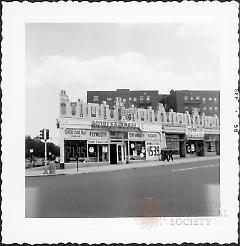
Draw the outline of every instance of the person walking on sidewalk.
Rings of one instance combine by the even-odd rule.
[[[168,161],[171,159],[173,162],[173,152],[171,148],[168,152]]]

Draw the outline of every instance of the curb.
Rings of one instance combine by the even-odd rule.
[[[147,166],[131,166],[131,164],[125,164],[123,168],[113,169],[109,169],[101,170],[103,169],[95,170],[85,170],[81,172],[67,173],[46,174],[42,175],[44,174],[25,175],[25,177],[45,177],[49,176],[68,175],[73,175],[84,174],[93,173],[104,172],[121,171],[126,170],[143,168],[152,167],[162,167],[171,165],[179,165],[189,163],[187,162],[179,162],[181,163],[175,162],[171,162],[155,161],[153,165]],[[220,159],[220,156],[214,156],[209,158],[203,157],[199,157],[199,159],[193,159],[192,162],[202,161],[207,160],[216,159]],[[189,162],[191,162],[191,160],[192,159],[187,159],[185,160],[190,160]],[[102,167],[98,167],[96,168],[100,168]],[[86,169],[88,168],[86,167],[85,167]],[[177,160],[179,160],[178,158]],[[126,167],[128,168],[125,168]]]

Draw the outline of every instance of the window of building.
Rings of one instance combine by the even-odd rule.
[[[214,109],[211,107],[209,107],[209,110],[212,111]]]
[[[218,111],[218,107],[215,107],[215,111],[217,112]]]
[[[150,96],[147,96],[146,99],[148,101],[150,101]]]
[[[196,100],[199,101],[200,99],[200,97],[198,96],[196,96]]]
[[[66,114],[66,104],[65,103],[61,103],[61,114],[64,115]]]
[[[212,98],[210,96],[209,98],[209,102],[212,102]]]
[[[123,98],[123,102],[126,102],[126,100],[127,99]]]
[[[185,110],[187,111],[188,110],[188,106],[185,106]]]
[[[188,99],[188,97],[186,96],[184,96],[184,100],[187,101]]]
[[[131,96],[130,98],[129,96],[129,103],[132,99]]]
[[[193,96],[190,97],[191,101],[194,100]]]
[[[107,102],[109,102],[113,99],[111,97],[107,97]]]
[[[207,102],[206,101],[206,98],[202,98],[203,103]]]
[[[90,111],[91,117],[96,117],[96,107],[90,107]]]
[[[203,107],[203,109],[205,112],[207,108],[205,107]]]
[[[99,97],[98,96],[94,96],[93,99],[94,102],[98,102]]]
[[[214,103],[217,103],[217,98],[214,98]]]
[[[143,101],[144,97],[142,96],[140,96],[140,101]]]
[[[137,98],[135,96],[133,100],[135,101],[133,102],[137,102]]]

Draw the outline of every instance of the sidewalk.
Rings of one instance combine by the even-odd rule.
[[[195,162],[209,160],[220,159],[220,156],[214,156],[196,157],[178,158],[173,161],[174,162],[153,161],[143,161],[131,162],[128,164],[123,164],[111,165],[108,163],[88,163],[82,164],[84,163],[79,163],[78,173],[76,163],[71,164],[67,164],[64,166],[68,166],[64,169],[56,169],[56,174],[54,175],[64,175],[68,174],[69,175],[74,174],[89,173],[102,172],[113,171],[131,169],[159,166],[171,165],[182,164],[191,162]],[[53,175],[43,175],[43,171],[44,167],[38,167],[36,168],[26,169],[25,172],[25,176],[55,176]]]

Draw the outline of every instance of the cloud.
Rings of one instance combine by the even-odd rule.
[[[58,88],[74,91],[72,93],[82,91],[81,95],[73,95],[76,96],[83,96],[87,90],[114,90],[117,88],[126,88],[138,90],[141,89],[156,89],[160,91],[168,92],[172,88],[197,89],[206,88],[216,88],[218,84],[218,81],[216,77],[210,73],[201,72],[187,75],[179,74],[174,73],[172,69],[173,64],[165,60],[160,60],[150,59],[140,53],[133,53],[129,52],[118,56],[101,56],[88,60],[79,60],[75,57],[57,56],[51,56],[43,58],[37,67],[27,67],[27,86],[54,86]]]

